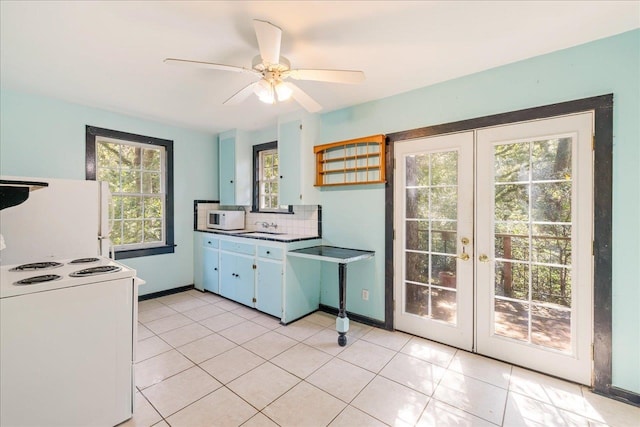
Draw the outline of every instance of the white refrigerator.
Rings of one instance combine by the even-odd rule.
[[[61,259],[91,256],[109,256],[110,243],[108,239],[109,231],[108,209],[111,196],[106,182],[77,180],[5,176],[0,176],[1,181],[33,181],[46,183],[48,186],[29,193],[29,198],[19,205],[0,210],[0,232],[6,246],[0,253],[0,264],[4,265],[28,262],[35,260]]]

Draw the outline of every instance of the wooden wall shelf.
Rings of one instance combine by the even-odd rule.
[[[316,179],[315,186],[330,186],[385,183],[385,135],[380,134],[366,137],[315,146],[314,151],[316,158]]]

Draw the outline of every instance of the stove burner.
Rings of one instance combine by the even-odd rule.
[[[14,283],[16,285],[26,285],[37,284],[52,281],[58,280],[62,278],[61,276],[52,274],[42,275],[23,279]]]
[[[11,272],[30,271],[41,270],[57,268],[62,266],[63,264],[56,262],[37,262],[35,263],[25,264],[17,266],[9,270]]]
[[[81,258],[70,261],[69,264],[77,264],[90,263],[99,261],[99,258],[93,257],[89,258]]]
[[[84,277],[110,273],[120,271],[122,268],[118,266],[110,265],[102,266],[93,267],[77,271],[68,275],[74,277]]]

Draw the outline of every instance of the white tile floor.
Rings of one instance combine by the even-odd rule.
[[[209,293],[190,291],[140,302],[136,372],[136,408],[134,417],[123,426],[348,426],[605,426],[640,426],[640,409],[593,394],[587,388],[399,332],[391,332],[351,322],[347,347],[338,347],[334,316],[318,312],[287,326],[281,326],[276,319]]]

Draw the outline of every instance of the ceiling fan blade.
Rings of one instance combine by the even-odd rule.
[[[334,70],[312,69],[296,69],[285,72],[285,74],[296,80],[309,80],[329,82],[354,84],[363,82],[365,78],[364,72],[351,70]]]
[[[282,83],[292,90],[292,97],[308,111],[312,113],[320,111],[323,107],[319,104],[297,86],[294,83],[287,82]]]
[[[242,102],[250,96],[254,91],[255,85],[259,82],[253,82],[246,86],[242,89],[223,102],[223,104],[228,105],[236,105]]]
[[[254,26],[261,56],[264,63],[271,64],[279,64],[281,43],[282,30],[278,27],[266,21],[254,20]]]
[[[199,61],[181,59],[171,58],[167,58],[163,60],[165,63],[183,65],[196,66],[204,68],[214,69],[218,70],[236,72],[240,72],[254,74],[261,76],[261,74],[255,70],[242,67]]]

